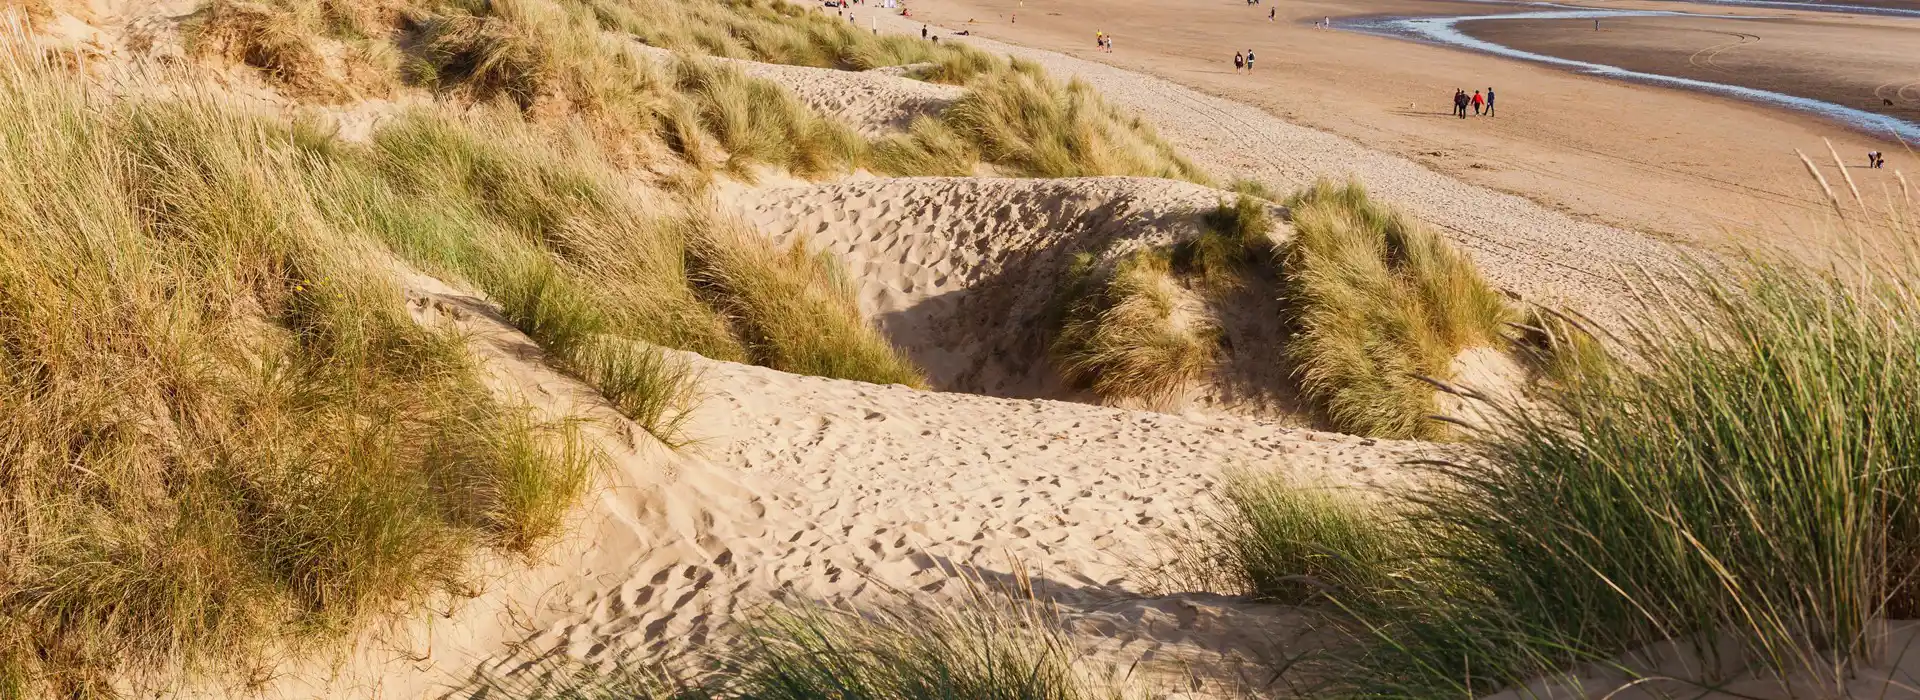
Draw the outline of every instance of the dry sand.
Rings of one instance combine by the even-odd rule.
[[[1300,651],[1311,628],[1290,611],[1203,593],[1154,596],[1157,558],[1199,518],[1223,468],[1277,468],[1304,483],[1373,490],[1405,490],[1415,476],[1398,463],[1439,454],[1432,446],[1356,438],[1231,418],[1206,420],[1042,400],[1010,400],[807,377],[685,355],[704,374],[707,397],[690,425],[701,443],[676,455],[610,409],[593,391],[545,365],[538,348],[480,299],[416,274],[407,279],[415,318],[468,332],[500,395],[527,401],[547,417],[585,416],[584,436],[609,456],[606,483],[580,515],[573,530],[533,567],[509,560],[489,564],[477,598],[436,602],[433,613],[365,636],[345,660],[288,664],[261,692],[266,697],[468,697],[473,678],[526,673],[551,653],[597,661],[628,652],[667,652],[713,640],[726,623],[779,595],[836,604],[877,605],[898,601],[885,590],[908,591],[923,599],[963,595],[962,568],[994,584],[1024,572],[1103,661],[1125,667],[1141,659],[1136,678],[1193,685],[1224,692],[1240,681],[1243,661]]]

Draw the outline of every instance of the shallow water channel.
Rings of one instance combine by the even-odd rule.
[[[1876,136],[1893,136],[1909,143],[1920,142],[1920,124],[1822,100],[1730,84],[1626,69],[1621,67],[1527,51],[1474,37],[1461,30],[1458,25],[1468,22],[1526,20],[1570,20],[1633,17],[1685,16],[1745,20],[1737,17],[1683,12],[1640,10],[1602,10],[1547,3],[1529,3],[1531,7],[1553,8],[1480,15],[1397,17],[1358,17],[1333,20],[1333,28],[1404,39],[1433,43],[1562,67],[1586,74],[1717,94],[1812,113]],[[1920,17],[1920,11],[1858,6],[1846,6],[1769,0],[1710,0],[1717,4],[1768,7],[1814,5],[1825,11],[1837,11],[1841,8],[1857,9],[1862,14],[1896,14]],[[1766,18],[1751,18],[1756,22],[1766,22]]]

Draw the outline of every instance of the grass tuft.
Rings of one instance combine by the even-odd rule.
[[[623,657],[597,664],[554,661],[514,676],[482,679],[479,692],[487,696],[524,700],[919,700],[925,698],[988,698],[1018,700],[1119,700],[1130,696],[1121,685],[1092,677],[1085,655],[1076,649],[1053,612],[1028,591],[994,591],[968,573],[969,597],[954,604],[901,599],[896,605],[854,609],[799,602],[776,603],[753,614],[740,625],[729,651],[695,650],[695,654],[663,663],[658,659]],[[675,672],[691,665],[697,673]]]
[[[1437,412],[1433,388],[1420,378],[1448,379],[1457,353],[1475,345],[1502,342],[1501,330],[1509,314],[1504,299],[1481,278],[1469,260],[1432,232],[1370,199],[1359,184],[1338,185],[1324,181],[1295,195],[1289,203],[1296,235],[1283,249],[1282,271],[1298,331],[1287,349],[1304,392],[1340,431],[1379,437],[1436,439],[1447,436],[1446,426],[1427,417]]]
[[[879,172],[907,176],[972,176],[981,156],[974,145],[937,118],[922,116],[914,119],[906,133],[887,136],[875,142],[867,155],[867,164]]]
[[[728,697],[785,700],[836,698],[847,700],[906,700],[918,698],[1018,698],[1030,700],[1117,700],[1121,694],[1090,684],[1075,667],[1082,657],[1037,602],[1018,599],[990,603],[991,593],[980,593],[975,607],[947,608],[919,605],[883,610],[840,610],[815,607],[790,607],[772,610],[749,627],[745,667]]]
[[[331,101],[345,96],[342,86],[327,74],[324,62],[314,44],[306,23],[294,11],[273,5],[237,0],[212,0],[198,10],[183,27],[190,50],[199,57],[215,57],[243,64],[259,71],[278,87],[303,97]]]
[[[1102,279],[1089,256],[1083,256],[1069,272],[1060,329],[1050,347],[1050,356],[1061,375],[1073,386],[1090,389],[1107,399],[1164,400],[1211,372],[1217,355],[1218,330],[1202,308],[1179,301],[1184,292],[1173,277],[1169,254],[1163,251],[1144,250],[1126,256]]]
[[[488,396],[461,339],[414,325],[384,263],[364,243],[332,225],[307,194],[295,163],[304,151],[293,129],[220,110],[205,100],[100,104],[64,76],[14,57],[0,77],[0,466],[0,649],[0,686],[20,697],[111,696],[121,680],[148,672],[246,670],[270,647],[302,647],[411,606],[427,595],[465,587],[466,563],[482,544],[529,551],[584,491],[587,456],[565,437],[521,420]]]
[[[1575,381],[1584,376],[1605,372],[1612,360],[1603,342],[1592,334],[1582,323],[1564,314],[1536,306],[1528,311],[1524,322],[1518,325],[1520,332],[1516,344],[1521,356],[1540,377],[1557,382]]]
[[[689,250],[690,276],[702,297],[729,319],[755,363],[792,373],[925,388],[925,376],[860,315],[854,290],[831,256],[808,254],[805,240],[796,241],[785,251],[777,251],[744,226],[712,212],[707,220],[711,225],[692,240]]]
[[[1299,606],[1318,601],[1372,600],[1392,588],[1407,569],[1419,565],[1417,539],[1404,517],[1352,495],[1323,488],[1302,487],[1276,474],[1243,471],[1228,473],[1222,493],[1222,508],[1206,521],[1204,555],[1235,587],[1261,600]]]
[[[1176,264],[1183,273],[1197,275],[1214,289],[1232,289],[1240,286],[1251,263],[1271,264],[1276,251],[1268,232],[1273,224],[1267,202],[1242,193],[1230,204],[1223,202],[1214,210],[1205,214],[1203,233],[1176,249]]]
[[[1106,175],[1129,175],[1187,180],[1205,184],[1207,177],[1177,153],[1137,116],[1128,116],[1099,97],[1088,84],[1075,80],[1063,86],[1045,75],[1037,65],[1016,61],[990,78],[975,80],[970,89],[941,116],[950,128],[977,146],[986,161],[1032,177],[1068,177]]]
[[[730,168],[740,174],[749,174],[745,167],[753,162],[777,165],[800,176],[813,176],[848,170],[861,159],[866,143],[844,126],[824,118],[775,83],[762,79],[749,77],[733,68],[708,61],[686,58],[676,61],[677,87],[696,103],[700,121],[728,155]]]

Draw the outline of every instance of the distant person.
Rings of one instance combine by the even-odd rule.
[[[1469,99],[1464,90],[1457,88],[1453,99],[1454,107],[1453,114],[1463,119],[1466,118],[1466,113]]]
[[[1475,115],[1480,115],[1485,104],[1485,100],[1481,91],[1475,90],[1471,98],[1471,103],[1473,111]]]
[[[1485,100],[1485,112],[1486,116],[1493,116],[1495,105],[1495,94],[1493,88],[1488,87],[1486,91]]]
[[[1275,15],[1277,8],[1270,8],[1269,15],[1269,21],[1271,22],[1275,21]]]
[[[1114,50],[1113,39],[1110,35],[1105,38],[1105,49],[1108,53],[1112,53]]]
[[[1255,55],[1252,49],[1246,50],[1246,69],[1249,74],[1253,72]]]
[[[1240,52],[1236,52],[1233,60],[1236,71],[1238,74],[1244,67],[1244,54]]]
[[[929,38],[929,31],[927,25],[923,25],[920,33],[923,39],[924,40]]]

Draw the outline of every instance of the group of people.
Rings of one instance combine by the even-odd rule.
[[[1868,152],[1869,168],[1884,168],[1884,155],[1879,151],[1876,150]]]
[[[1099,50],[1111,53],[1113,48],[1111,35],[1107,35],[1102,31],[1096,31],[1096,45]]]
[[[1489,87],[1484,92],[1476,90],[1470,96],[1463,90],[1457,88],[1453,100],[1453,114],[1463,119],[1467,117],[1469,107],[1475,115],[1480,115],[1484,112],[1484,116],[1493,116],[1495,95],[1493,88]]]
[[[1243,52],[1236,52],[1234,59],[1234,65],[1237,73],[1244,68],[1249,74],[1253,69],[1255,56],[1253,50],[1249,49]]]

